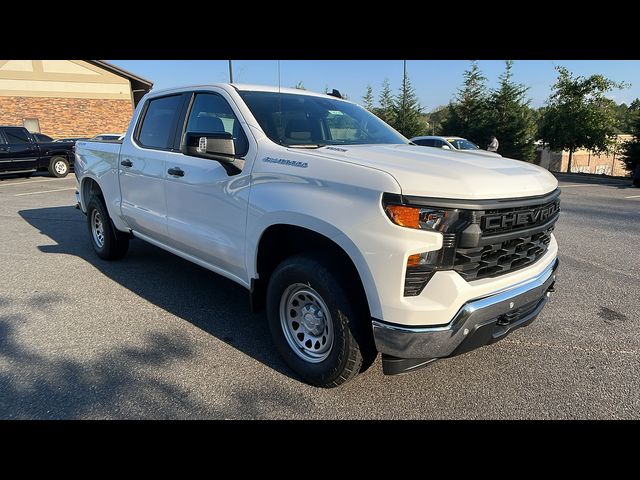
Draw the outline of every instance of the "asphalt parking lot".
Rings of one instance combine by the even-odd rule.
[[[556,228],[561,264],[557,291],[539,318],[528,328],[520,329],[501,342],[402,376],[384,377],[379,359],[368,371],[340,389],[323,390],[307,386],[292,376],[273,348],[264,316],[249,313],[247,292],[240,286],[139,240],[133,241],[127,257],[119,262],[103,262],[92,252],[84,215],[74,208],[75,177],[60,179],[38,176],[29,179],[5,178],[0,185],[0,418],[119,418],[346,419],[598,419],[640,418],[640,345],[638,307],[640,296],[640,189],[610,179],[562,178],[562,212]]]

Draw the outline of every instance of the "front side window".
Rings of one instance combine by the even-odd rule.
[[[226,100],[219,95],[208,93],[197,93],[193,102],[187,123],[186,131],[196,133],[228,133],[232,135],[234,140],[236,155],[243,156],[248,152],[248,142],[245,134],[237,118]]]
[[[175,122],[175,118],[181,103],[182,98],[181,95],[175,95],[150,100],[137,138],[140,144],[145,147],[164,149],[168,149],[173,140]]]
[[[447,140],[457,149],[460,150],[472,150],[479,149],[479,147],[475,144],[465,139],[451,139]]]
[[[273,92],[241,91],[241,96],[265,133],[273,142],[285,146],[314,147],[330,145],[383,144],[407,144],[408,140],[377,117],[363,108],[351,103],[328,97]]]
[[[25,144],[32,143],[28,135],[24,129],[18,128],[5,128],[4,131],[7,143],[12,144]]]
[[[435,140],[431,139],[420,139],[422,140],[417,140],[413,142],[417,144],[417,145],[424,146],[434,147],[435,143]]]

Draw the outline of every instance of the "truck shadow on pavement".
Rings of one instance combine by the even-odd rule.
[[[6,419],[65,419],[87,417],[129,418],[153,416],[162,418],[183,417],[206,414],[200,406],[188,398],[184,390],[151,376],[140,375],[139,369],[150,364],[162,364],[188,358],[191,354],[191,348],[187,342],[160,334],[148,334],[144,347],[123,347],[86,362],[68,358],[46,356],[24,346],[16,338],[16,326],[28,321],[24,315],[0,315],[0,359],[10,367],[10,373],[0,374],[0,417]]]
[[[41,233],[55,241],[57,245],[44,245],[37,247],[44,253],[74,255],[88,262],[109,278],[156,306],[188,322],[284,375],[296,378],[280,358],[272,343],[266,319],[263,313],[257,315],[250,312],[247,290],[225,278],[138,239],[131,241],[128,254],[122,260],[111,262],[102,260],[96,255],[91,246],[86,225],[86,217],[78,210],[70,206],[20,210],[19,215]],[[153,354],[163,355],[162,349],[152,349]],[[77,292],[77,287],[71,290]]]

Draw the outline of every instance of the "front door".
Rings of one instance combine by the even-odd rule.
[[[11,171],[35,170],[37,166],[38,156],[38,150],[37,145],[32,138],[24,128],[16,127],[4,127],[3,131],[7,144],[7,149],[8,155],[11,161]]]
[[[168,160],[180,155],[172,150],[177,120],[183,100],[182,94],[150,99],[142,112],[135,130],[130,134],[134,137],[131,142],[127,137],[123,143],[119,159],[119,176],[122,195],[121,211],[124,219],[133,230],[163,243],[168,243],[166,201],[164,181]]]
[[[219,161],[180,154],[167,159],[166,189],[168,230],[174,247],[198,258],[244,280],[246,276],[245,255],[245,233],[249,188],[249,174],[245,171],[227,171]],[[249,144],[245,131],[228,102],[221,94],[210,92],[196,92],[186,115],[186,132],[211,133],[229,132],[234,136],[236,154],[242,157],[249,152]]]

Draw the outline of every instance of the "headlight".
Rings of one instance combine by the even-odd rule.
[[[384,205],[385,212],[392,222],[397,225],[409,228],[428,230],[444,233],[449,232],[459,219],[459,209],[446,209],[412,206],[388,203]]]
[[[457,233],[469,225],[469,214],[463,210],[407,204],[400,195],[392,194],[384,194],[382,201],[383,209],[390,220],[395,224],[403,227],[441,233],[443,237],[441,249],[411,255],[407,257],[404,291],[404,296],[415,296],[420,294],[430,279],[437,270],[445,270],[453,268]]]

